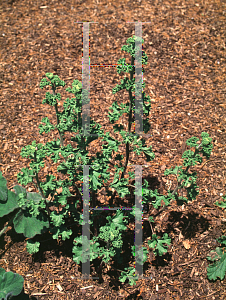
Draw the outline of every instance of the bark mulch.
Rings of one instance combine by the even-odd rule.
[[[143,169],[143,177],[148,180],[152,189],[156,189],[163,194],[177,185],[174,176],[164,177],[164,169],[183,164],[182,153],[188,148],[184,141],[193,136],[200,138],[201,132],[208,132],[213,139],[214,146],[210,159],[190,170],[197,171],[200,192],[196,200],[181,207],[173,205],[156,216],[154,227],[155,233],[167,232],[172,240],[168,253],[156,259],[150,249],[148,262],[144,266],[144,275],[149,279],[140,279],[135,287],[118,280],[119,272],[111,266],[105,265],[98,274],[97,271],[100,260],[91,265],[91,274],[100,280],[80,280],[81,266],[74,263],[72,252],[73,238],[77,236],[79,230],[75,224],[69,224],[74,230],[72,238],[64,242],[52,240],[50,233],[35,238],[42,243],[40,252],[31,256],[26,250],[26,239],[11,228],[0,239],[0,266],[23,276],[25,294],[22,299],[124,299],[226,299],[226,280],[208,281],[206,268],[210,264],[205,257],[218,246],[216,239],[226,234],[226,217],[222,209],[213,204],[225,194],[226,178],[226,141],[225,130],[226,126],[225,75],[226,70],[225,51],[225,23],[226,6],[224,1],[202,0],[140,1],[43,1],[10,1],[2,0],[0,5],[1,13],[0,41],[1,45],[0,72],[1,91],[0,132],[1,141],[0,168],[10,190],[17,184],[17,175],[30,161],[20,156],[21,149],[35,140],[39,143],[45,143],[59,137],[56,132],[40,135],[38,127],[43,117],[47,117],[55,124],[55,116],[51,107],[41,104],[47,90],[41,90],[38,85],[47,72],[52,72],[65,81],[68,88],[75,78],[82,82],[82,22],[90,22],[90,64],[116,64],[119,58],[126,57],[129,64],[129,55],[121,50],[127,39],[135,33],[135,21],[150,22],[142,25],[143,48],[148,56],[148,65],[144,67],[145,93],[151,97],[152,105],[150,116],[151,129],[147,144],[152,145],[156,156],[155,160],[147,163],[143,154],[139,156],[131,156],[129,164],[148,164]],[[90,68],[90,118],[101,124],[105,132],[110,131],[112,136],[116,137],[108,118],[108,109],[116,99],[121,103],[128,102],[128,96],[124,91],[113,95],[112,88],[119,84],[123,76],[119,75],[114,67]],[[53,174],[59,179],[61,175],[57,175],[56,168],[48,159],[39,179],[44,181],[46,174]],[[92,156],[101,149],[101,143],[97,139],[88,147]],[[148,222],[144,221],[143,240],[151,236],[151,230]],[[99,205],[107,205],[108,200],[102,191],[98,195]],[[130,197],[121,203],[116,196],[114,205],[132,206]],[[65,97],[74,97],[63,89],[59,90],[62,96],[61,109]],[[158,211],[150,207],[144,217],[155,216]],[[0,230],[5,226],[13,214],[1,219]],[[29,184],[26,190],[37,192],[34,186]],[[127,121],[124,115],[118,122],[126,125]],[[133,231],[128,238],[128,243],[133,244]],[[126,154],[124,144],[120,149],[121,153]],[[132,256],[129,261],[131,267],[133,262]],[[66,141],[70,141],[68,133]]]

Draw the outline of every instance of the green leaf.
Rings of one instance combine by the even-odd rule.
[[[124,216],[123,211],[118,210],[117,209],[116,214],[113,218],[112,221],[115,225],[117,227],[121,230],[125,230],[128,228],[124,225],[127,224],[127,221],[122,219],[127,218],[127,216]]]
[[[46,85],[51,85],[51,83],[45,78],[43,78],[40,83],[40,88],[43,89],[43,87],[48,86]]]
[[[52,211],[50,215],[50,217],[54,226],[57,227],[58,227],[63,224],[65,223],[64,216],[64,214],[58,213],[56,211]]]
[[[178,174],[178,170],[179,170],[183,167],[180,167],[176,166],[175,168],[171,167],[170,169],[166,169],[164,172],[165,177],[166,176],[170,174],[178,175],[176,174]]]
[[[112,241],[120,235],[120,231],[117,229],[116,229],[114,224],[103,226],[100,228],[99,238],[100,238],[106,241],[106,242],[108,241]]]
[[[114,183],[110,184],[110,187],[116,190],[119,195],[119,196],[123,198],[124,197],[130,193],[128,187],[129,179],[127,178],[122,178],[124,179],[120,179],[117,183]]]
[[[74,245],[75,245],[72,250],[72,251],[75,255],[74,254],[73,259],[78,265],[80,262],[84,263],[88,261],[89,260],[91,261],[98,257],[100,251],[99,244],[98,242],[90,241],[88,240],[87,236],[81,236],[74,239]],[[78,246],[79,244],[83,245],[83,242],[86,249],[84,252],[83,254],[83,251],[82,246]],[[88,246],[90,242],[90,254],[88,251]]]
[[[166,196],[162,195],[159,194],[157,190],[157,189],[154,191],[150,190],[150,197],[154,197],[157,199],[151,202],[154,208],[157,209],[162,206],[162,200],[164,204],[166,206],[168,206],[170,204],[170,200],[173,199],[172,195],[170,194]]]
[[[190,150],[188,150],[183,153],[182,158],[184,158],[184,160],[183,164],[185,167],[190,166],[195,166],[196,164],[196,162],[202,163],[202,158],[199,154],[195,154],[194,156],[194,152]]]
[[[2,173],[0,170],[0,201],[4,202],[2,201],[6,202],[8,197],[7,181],[2,175]]]
[[[163,237],[161,238],[157,238],[156,234],[154,234],[153,233],[151,242],[149,239],[148,243],[149,247],[155,250],[152,252],[156,255],[154,256],[161,256],[167,252],[168,247],[167,245],[165,246],[162,244],[166,244],[170,245],[171,239],[172,238],[169,238],[167,233],[164,233]]]
[[[18,182],[23,185],[27,185],[29,183],[33,181],[34,171],[27,168],[23,168],[21,169],[22,173],[18,173],[17,176]]]
[[[136,284],[137,280],[139,279],[137,273],[135,276],[135,268],[133,267],[127,267],[129,268],[125,268],[125,271],[122,271],[121,276],[120,275],[119,279],[121,282],[125,282],[128,277],[129,283],[131,286]]]
[[[18,274],[11,272],[7,272],[2,268],[0,268],[0,299],[9,299],[9,297],[16,296],[20,294],[23,288],[24,280],[22,276]]]
[[[216,240],[218,241],[218,242],[225,246],[226,246],[226,236],[222,236]]]
[[[67,230],[67,227],[66,227],[62,225],[58,226],[60,227],[55,227],[50,229],[50,231],[53,235],[53,239],[54,239],[58,240],[59,236],[63,236],[62,237],[63,242],[64,240],[69,239],[72,234],[72,230]]]
[[[215,203],[216,205],[225,209],[226,209],[226,202],[222,201],[221,202],[217,201]]]
[[[51,81],[54,77],[53,73],[46,73],[46,77],[50,79]]]
[[[134,67],[126,64],[125,59],[126,58],[121,58],[123,59],[119,59],[117,63],[117,72],[119,75],[122,71],[128,73],[132,71],[133,71]]]
[[[40,131],[39,132],[41,135],[44,131],[46,133],[50,132],[50,131],[55,129],[55,126],[51,124],[48,118],[49,117],[46,117],[42,119],[41,122],[46,124],[44,125],[40,124],[39,127]]]
[[[144,40],[137,36],[133,35],[133,37],[128,38],[126,41],[127,44],[130,44],[122,46],[121,50],[128,52],[129,54],[135,58],[136,53],[137,53],[139,49],[140,51],[140,47],[136,47],[136,41],[141,42],[139,43],[143,44]],[[142,49],[142,64],[148,65],[147,64],[147,62],[148,58],[145,52]]]
[[[192,137],[190,138],[186,141],[186,144],[191,147],[197,147],[198,146],[197,141],[198,141],[200,140],[196,137]]]
[[[45,78],[42,79],[40,83],[40,87],[41,89],[47,85],[51,85],[54,89],[58,87],[59,86],[63,86],[64,88],[65,84],[64,81],[60,80],[60,79],[57,75],[53,75],[53,73],[47,73],[45,74],[47,78],[51,80],[51,82],[50,82]]]
[[[111,107],[108,108],[114,111],[113,112],[109,111],[108,114],[109,119],[111,123],[113,123],[119,119],[120,117],[124,112],[124,110],[120,108],[120,107],[117,103],[117,101],[113,102],[113,103]]]
[[[116,254],[116,251],[113,249],[106,249],[102,247],[101,246],[99,255],[105,263],[108,263],[111,259],[112,256],[113,258]]]
[[[226,209],[226,201],[220,201],[222,202],[216,201],[215,203],[216,205],[225,209]],[[226,200],[226,195],[221,197],[224,198],[222,199]]]
[[[152,146],[147,147],[149,148],[145,147],[142,147],[142,149],[145,155],[148,162],[153,160],[155,157],[155,155],[152,150]]]
[[[96,170],[91,170],[89,176],[90,174],[90,185],[92,190],[96,191],[98,188],[99,187],[101,188],[102,187],[102,183],[101,179],[97,178],[102,174],[99,172],[94,171]]]
[[[212,138],[210,138],[208,133],[204,132],[201,133],[202,140],[202,144],[204,145],[208,145],[210,142],[211,144]]]
[[[43,191],[46,195],[46,197],[48,193],[49,195],[49,192],[54,193],[56,189],[57,185],[56,181],[53,179],[56,179],[56,177],[52,175],[47,175],[46,177],[46,181],[40,183],[40,187],[41,187]]]
[[[50,142],[47,142],[45,146],[45,150],[47,155],[49,156],[51,153],[51,158],[55,164],[56,163],[57,163],[60,158],[61,158],[60,156],[61,150],[62,152],[61,146],[60,139],[56,139],[58,140],[54,140]]]
[[[152,216],[151,216],[147,219],[151,222],[154,223],[154,220]]]
[[[18,208],[19,208],[17,201],[18,197],[16,194],[11,191],[7,189],[7,198],[5,198],[5,193],[6,191],[4,187],[5,186],[1,187],[0,188],[0,217],[2,217],[9,214],[11,212]]]
[[[209,260],[214,261],[214,263],[213,264],[208,266],[207,269],[207,275],[209,280],[216,280],[218,276],[222,281],[225,276],[226,270],[226,253],[222,251],[222,249],[218,247],[216,249],[210,252],[211,256],[206,258]]]
[[[28,209],[24,210],[20,210],[15,216],[13,222],[15,230],[18,233],[22,233],[25,237],[32,238],[36,235],[39,234],[45,233],[49,227],[50,226],[49,222],[47,218],[44,214],[40,212],[40,214],[36,217],[31,215],[28,211]]]
[[[202,145],[203,145],[201,150],[199,151],[205,156],[206,156],[207,159],[209,159],[213,146],[213,144],[211,144],[212,138],[210,138],[208,133],[204,132],[201,133],[202,141]]]
[[[27,241],[27,242],[26,246],[28,253],[33,254],[38,252],[39,250],[40,243],[39,242],[35,242],[30,239],[28,240]]]

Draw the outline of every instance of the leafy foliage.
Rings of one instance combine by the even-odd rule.
[[[90,135],[85,135],[87,128],[82,129],[82,105],[89,102],[88,91],[82,88],[82,83],[75,79],[71,87],[65,89],[75,97],[71,99],[67,98],[63,104],[64,110],[59,112],[58,103],[61,99],[61,94],[55,92],[58,88],[66,86],[64,82],[56,75],[49,73],[40,82],[40,89],[49,86],[53,93],[47,92],[42,103],[50,105],[55,109],[57,120],[57,125],[52,124],[47,117],[42,119],[39,129],[40,134],[48,133],[52,130],[57,130],[59,134],[59,139],[48,142],[44,145],[35,141],[30,145],[23,147],[21,153],[21,157],[28,157],[31,161],[29,167],[23,168],[17,176],[18,181],[21,185],[34,184],[39,193],[29,193],[21,186],[14,186],[15,193],[7,189],[5,179],[0,172],[0,218],[15,210],[15,215],[7,226],[13,222],[16,232],[28,237],[27,244],[27,250],[30,254],[38,252],[40,244],[31,240],[35,235],[43,233],[48,229],[54,239],[68,240],[73,233],[65,225],[67,218],[71,217],[80,225],[85,225],[85,218],[77,206],[83,198],[83,189],[77,186],[76,181],[83,181],[83,172],[80,167],[88,165],[92,166],[89,172],[89,186],[93,202],[96,194],[110,178],[109,165],[113,156],[118,151],[120,144],[126,144],[126,152],[125,157],[119,153],[115,157],[115,173],[113,181],[108,188],[108,196],[111,196],[110,203],[112,203],[116,193],[122,198],[129,194],[129,179],[124,177],[127,167],[130,153],[133,152],[139,155],[143,152],[147,161],[152,161],[155,157],[151,146],[146,146],[144,138],[140,138],[136,135],[131,133],[131,124],[136,121],[133,112],[137,91],[142,91],[143,117],[143,127],[145,134],[150,130],[149,114],[151,107],[150,97],[145,95],[142,90],[145,86],[141,79],[135,87],[135,59],[139,49],[136,45],[136,41],[143,43],[142,39],[134,36],[127,39],[127,44],[120,48],[131,55],[131,64],[127,65],[124,58],[118,60],[117,73],[125,72],[129,74],[129,78],[125,77],[120,84],[113,88],[112,94],[125,90],[129,93],[129,103],[118,105],[117,101],[113,102],[108,114],[110,123],[114,124],[124,113],[128,115],[128,133],[122,125],[115,124],[113,128],[115,132],[119,132],[123,139],[123,143],[111,137],[109,133],[105,133],[98,122],[90,120]],[[122,263],[122,249],[126,242],[126,234],[128,230],[128,221],[135,216],[142,220],[142,211],[133,205],[133,212],[128,212],[117,210],[115,216],[107,216],[105,225],[100,223],[95,225],[94,221],[98,213],[95,211],[90,217],[91,230],[96,230],[95,234],[91,231],[92,237],[89,241],[87,236],[80,236],[74,239],[73,258],[77,264],[100,257],[103,263],[108,263],[112,260]],[[184,152],[183,157],[184,161],[183,166],[177,166],[165,171],[165,175],[174,174],[177,178],[178,184],[173,192],[169,191],[167,195],[160,195],[157,190],[151,191],[146,180],[137,192],[137,184],[136,186],[135,195],[142,196],[143,205],[151,205],[157,209],[162,206],[166,207],[170,205],[171,200],[176,200],[179,206],[195,199],[199,192],[196,183],[196,172],[189,173],[189,167],[202,162],[200,154],[209,158],[213,146],[208,133],[201,132],[202,141],[198,144],[199,139],[195,136],[187,140],[187,145],[196,148],[194,152],[190,150]],[[148,244],[155,255],[161,256],[168,251],[171,240],[165,232],[160,238],[154,232]],[[67,179],[57,181],[55,176],[47,175],[44,181],[40,181],[38,174],[44,166],[46,157],[50,157],[54,164],[61,161],[56,170],[67,177]],[[147,261],[149,250],[144,247],[138,249],[131,245],[131,253],[141,265]],[[119,278],[124,283],[128,277],[131,286],[139,279],[133,267],[126,267]],[[97,138],[101,138],[102,146],[102,153],[98,152],[93,156],[88,156],[88,145]],[[64,146],[65,132],[74,133],[70,140],[78,144],[75,148],[70,144]],[[80,199],[68,204],[68,198],[72,196],[68,187],[74,187]],[[144,72],[143,65],[147,65],[147,54],[142,50],[142,72]],[[187,189],[187,197],[179,196],[178,190],[183,188]],[[129,171],[130,179],[136,176]],[[150,216],[149,221],[153,223],[153,217]],[[0,233],[0,236],[6,229],[5,227]],[[141,113],[136,108],[135,113]],[[51,207],[57,208],[52,210]]]
[[[40,209],[45,207],[42,201],[42,197],[37,193],[32,193],[26,192],[25,188],[18,186],[14,186],[15,193],[7,189],[6,183],[7,182],[0,171],[0,218],[14,211],[16,212],[13,218],[10,223],[13,222],[16,233],[22,233],[26,237],[31,238],[38,234],[44,233],[49,227],[49,222],[47,216]]]
[[[135,285],[137,280],[138,280],[138,275],[135,275],[135,269],[133,267],[129,267],[124,269],[126,270],[125,271],[124,270],[119,278],[119,279],[121,282],[125,282],[127,278],[128,280],[129,278],[129,284],[131,285]]]
[[[158,239],[156,235],[157,234],[153,234],[152,236],[152,240],[147,242],[150,248],[154,249],[153,252],[155,255],[156,257],[157,255],[161,256],[167,252],[167,250],[168,246],[164,246],[163,244],[167,244],[170,245],[171,239],[169,238],[167,233],[164,233],[163,237]]]

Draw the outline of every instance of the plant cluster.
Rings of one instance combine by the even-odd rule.
[[[15,215],[0,233],[1,236],[12,222],[16,232],[21,233],[27,238],[27,251],[31,254],[38,252],[40,243],[32,240],[36,235],[49,231],[54,239],[68,240],[73,233],[65,225],[66,220],[71,217],[80,225],[84,225],[84,217],[78,206],[83,201],[83,189],[75,183],[83,180],[83,173],[82,166],[91,165],[89,173],[89,184],[92,207],[96,207],[96,196],[98,191],[110,179],[109,165],[112,166],[111,159],[121,143],[102,130],[101,125],[94,121],[90,120],[90,133],[98,136],[85,136],[82,127],[82,101],[86,102],[87,94],[78,80],[74,80],[72,87],[65,90],[75,95],[74,99],[67,98],[63,104],[64,110],[60,113],[58,103],[61,99],[61,94],[55,91],[66,84],[57,76],[51,73],[46,73],[46,78],[42,79],[40,85],[41,89],[49,85],[53,93],[47,92],[43,103],[49,104],[55,108],[57,125],[51,124],[48,118],[43,118],[40,127],[40,134],[49,132],[56,129],[59,134],[59,139],[48,142],[44,145],[35,141],[22,149],[21,156],[30,158],[31,162],[29,168],[23,168],[17,177],[20,184],[25,186],[29,183],[33,183],[39,193],[29,193],[23,187],[18,185],[14,187],[15,193],[7,189],[6,180],[0,171],[0,218],[14,211]],[[125,157],[119,154],[115,155],[115,173],[113,182],[106,187],[107,193],[111,198],[108,205],[112,206],[116,193],[122,198],[129,194],[129,178],[124,178],[130,155],[132,151],[139,155],[143,152],[147,161],[152,161],[155,157],[151,146],[145,146],[145,140],[136,134],[131,134],[131,126],[135,119],[132,112],[135,105],[135,77],[135,57],[137,52],[141,50],[135,46],[135,41],[144,42],[140,38],[133,36],[127,40],[127,44],[121,48],[131,55],[131,64],[127,65],[124,58],[118,61],[117,73],[128,72],[131,78],[125,77],[113,90],[113,94],[125,89],[129,96],[129,102],[120,105],[115,101],[109,111],[109,120],[113,125],[125,112],[128,116],[128,131],[124,130],[124,126],[115,124],[112,128],[120,133],[123,138],[126,149]],[[96,220],[98,215],[103,215],[107,211],[95,211],[90,216],[90,229],[92,236],[89,241],[87,237],[78,236],[74,240],[73,259],[77,264],[95,260],[98,257],[102,259],[102,264],[115,260],[121,263],[122,258],[121,254],[123,245],[126,241],[126,236],[128,232],[128,224],[141,212],[134,204],[132,212],[117,210],[114,216],[109,215],[98,224]],[[203,162],[200,153],[208,159],[213,147],[208,133],[202,132],[200,144],[198,137],[192,137],[187,140],[187,145],[195,148],[195,151],[188,150],[183,153],[184,165],[165,170],[164,175],[175,174],[178,184],[172,193],[169,189],[167,195],[162,195],[150,189],[146,179],[142,187],[142,204],[157,208],[169,206],[171,200],[176,200],[179,206],[195,199],[199,192],[196,182],[197,172],[189,173],[189,167]],[[48,155],[55,164],[61,162],[56,171],[68,176],[65,180],[57,181],[55,176],[47,175],[45,181],[40,181],[38,174],[44,166],[44,160]],[[148,243],[149,248],[153,250],[154,254],[161,256],[166,253],[171,240],[166,232],[160,238],[153,232],[152,236]],[[143,128],[146,134],[150,128],[148,116],[151,108],[150,98],[142,91],[143,115]],[[119,280],[123,283],[128,277],[130,286],[135,284],[138,278],[133,267],[126,267],[121,273]],[[145,247],[136,250],[134,245],[130,247],[132,255],[142,264],[147,261],[149,250]],[[88,147],[91,142],[100,137],[102,141],[102,153],[98,152],[93,157],[88,157]],[[65,132],[77,133],[70,138],[78,146],[64,145]],[[69,187],[74,187],[77,192],[78,200],[69,203],[68,198],[72,196]],[[147,56],[142,49],[142,65],[147,63]],[[145,85],[141,80],[138,84],[138,90],[144,89]],[[179,195],[179,191],[183,189],[187,190],[187,196]],[[83,252],[83,244],[90,247],[90,252]],[[135,178],[134,172],[128,172],[131,179]],[[151,215],[148,222],[155,222]],[[140,194],[135,190],[135,194]]]

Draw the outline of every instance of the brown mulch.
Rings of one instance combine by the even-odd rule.
[[[56,132],[40,135],[38,126],[46,115],[52,124],[56,122],[52,107],[42,103],[47,89],[40,90],[39,84],[46,72],[52,72],[65,81],[68,88],[75,78],[82,82],[82,22],[99,22],[90,24],[90,64],[116,64],[119,58],[130,57],[121,48],[129,37],[135,34],[135,21],[143,22],[142,29],[143,47],[148,57],[148,64],[144,68],[145,93],[151,97],[152,106],[150,114],[151,136],[146,143],[153,146],[156,157],[153,162],[146,162],[144,155],[130,157],[130,164],[148,164],[143,169],[143,177],[149,180],[152,189],[157,188],[159,192],[165,194],[169,188],[173,189],[176,184],[175,177],[164,177],[164,169],[183,164],[182,153],[188,148],[184,141],[193,136],[200,138],[201,132],[208,132],[213,139],[214,148],[209,160],[191,169],[197,172],[200,192],[196,199],[183,207],[171,206],[156,217],[155,227],[156,233],[167,232],[173,240],[168,253],[156,259],[150,249],[149,260],[144,267],[144,275],[150,279],[140,279],[135,287],[119,282],[117,272],[105,265],[99,275],[99,280],[80,280],[81,266],[77,266],[72,255],[73,238],[77,236],[77,231],[70,240],[63,242],[55,242],[48,233],[37,238],[41,243],[41,251],[33,256],[26,252],[26,240],[22,235],[16,234],[13,228],[0,237],[0,267],[22,275],[24,279],[24,292],[32,299],[221,299],[226,299],[226,279],[213,282],[207,279],[208,254],[220,244],[215,240],[226,233],[226,217],[222,209],[213,204],[225,194],[226,178],[226,139],[225,132],[226,124],[225,77],[226,69],[225,34],[226,8],[225,1],[202,0],[142,1],[80,1],[12,1],[1,0],[1,14],[0,41],[1,45],[0,72],[1,91],[0,130],[0,169],[7,180],[7,187],[12,190],[17,183],[17,175],[23,167],[28,166],[29,160],[20,156],[21,148],[35,141],[43,144],[58,137]],[[102,125],[105,132],[113,130],[108,118],[108,109],[117,98],[119,104],[129,101],[125,91],[113,95],[112,90],[124,76],[118,74],[114,67],[91,68],[90,77],[90,117]],[[44,169],[40,174],[40,181],[48,174],[53,174],[59,178],[56,173],[56,166],[51,165],[48,159]],[[90,145],[90,152],[93,156],[100,149],[101,143],[97,140]],[[144,221],[144,240],[152,235],[148,223]],[[63,89],[59,90],[62,96],[61,109],[65,97],[74,97]],[[1,219],[0,230],[5,226],[13,214]],[[97,199],[102,203],[109,200],[100,192]],[[95,265],[91,264],[91,276],[97,276]],[[151,208],[145,216],[155,215],[157,211]],[[33,185],[26,186],[27,191],[36,191]],[[120,205],[131,206],[130,198]],[[124,115],[119,121],[125,125],[127,121]],[[117,196],[113,206],[119,205]],[[119,149],[125,155],[125,146]],[[71,141],[68,133],[67,142]]]

